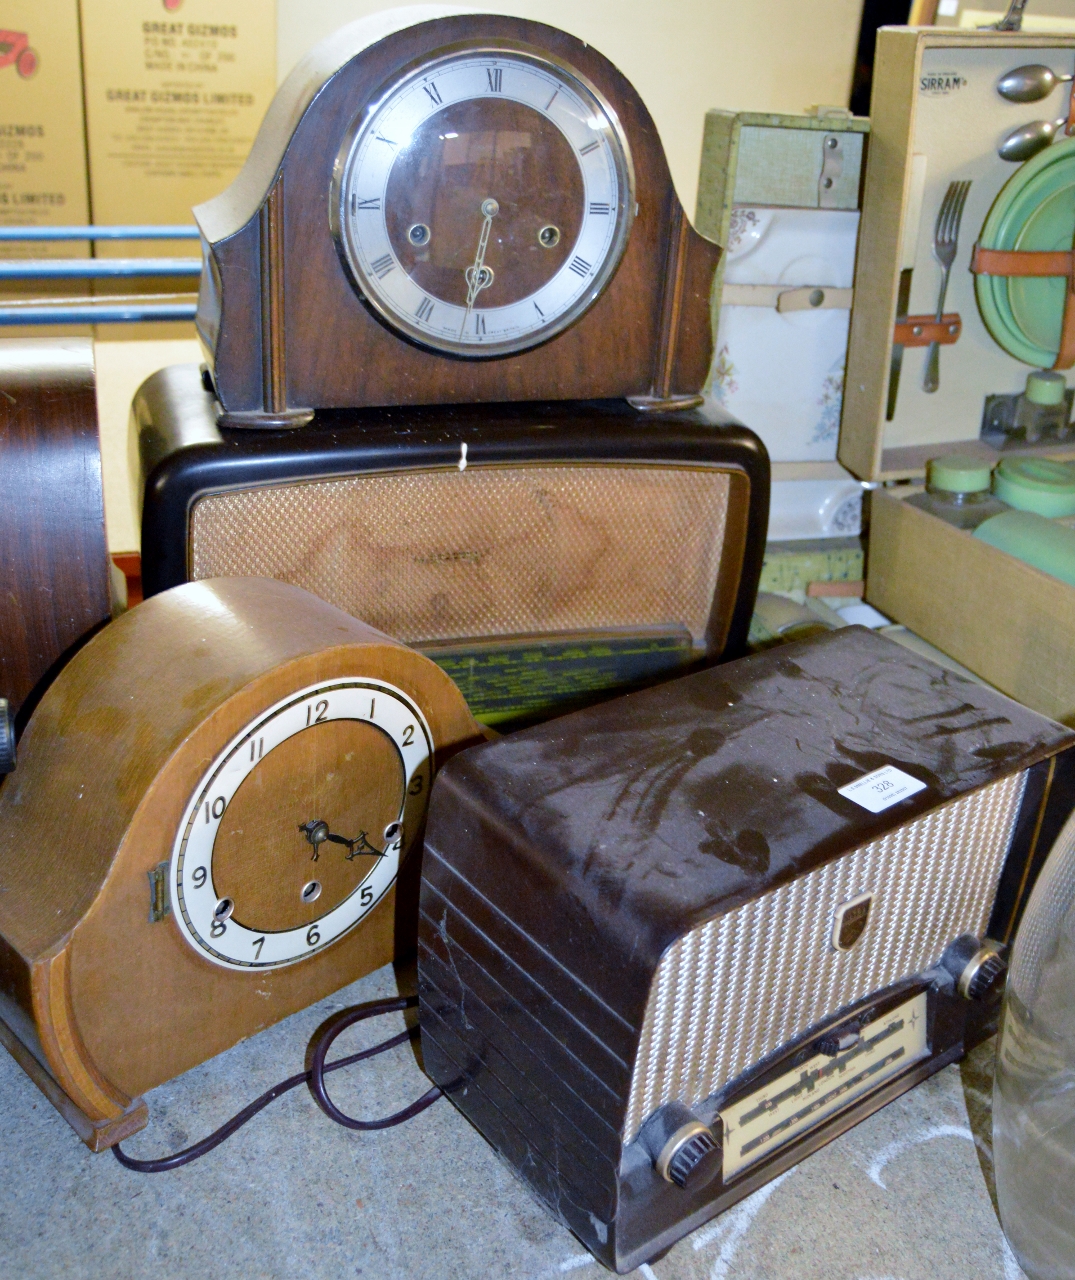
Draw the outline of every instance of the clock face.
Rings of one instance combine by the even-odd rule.
[[[362,295],[385,320],[412,339],[437,350],[474,357],[503,355],[535,345],[567,327],[599,297],[622,256],[634,210],[633,175],[628,148],[612,109],[578,75],[558,63],[515,49],[482,47],[438,57],[392,86],[353,126],[337,161],[332,206],[340,250]]]
[[[420,711],[402,691],[382,681],[333,681],[301,690],[257,716],[214,760],[195,789],[174,844],[170,868],[172,910],[183,935],[205,958],[228,968],[265,969],[294,963],[331,945],[373,909],[394,882],[403,852],[422,822],[432,779],[433,747],[429,729]]]

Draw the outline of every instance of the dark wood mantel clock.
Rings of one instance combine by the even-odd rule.
[[[346,26],[298,67],[276,95],[242,174],[226,192],[195,209],[206,260],[197,318],[224,427],[303,426],[319,408],[627,398],[640,410],[696,406],[712,352],[707,299],[720,250],[693,230],[675,193],[655,125],[636,91],[608,60],[581,40],[549,26],[504,16],[455,13],[411,26],[399,11]]]

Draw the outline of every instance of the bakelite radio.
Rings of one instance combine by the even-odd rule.
[[[720,425],[695,410],[639,414],[623,401],[415,408],[327,413],[299,432],[239,432],[217,427],[213,401],[193,365],[162,370],[141,387],[133,407],[146,483],[142,523],[142,584],[147,596],[191,580],[238,575],[272,577],[293,583],[429,655],[454,678],[478,720],[502,726],[576,706],[608,692],[743,652],[760,573],[768,508],[768,461],[756,437],[736,424]]]
[[[854,626],[690,676],[467,750],[446,766],[433,792],[424,856],[418,948],[422,1040],[425,1069],[561,1221],[609,1267],[629,1272],[893,1098],[959,1057],[994,1028],[1005,952],[1031,883],[1075,799],[1075,733]]]

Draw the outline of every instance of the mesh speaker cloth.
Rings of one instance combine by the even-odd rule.
[[[721,567],[730,485],[728,473],[717,468],[627,464],[532,464],[407,471],[221,492],[198,501],[190,525],[190,577],[267,576],[293,583],[407,643],[469,637],[520,635],[679,623],[702,644]]]
[[[715,1093],[742,1072],[837,1010],[933,965],[950,942],[963,933],[984,933],[1025,784],[1025,773],[1017,773],[952,802],[686,934],[665,953],[654,977],[633,1074],[623,1138],[629,1141],[652,1110],[674,1098],[691,1106]],[[850,951],[838,952],[831,945],[833,913],[840,904],[866,891],[874,894],[865,934]]]

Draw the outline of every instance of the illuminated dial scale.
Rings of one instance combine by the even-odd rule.
[[[384,320],[425,346],[469,356],[494,356],[530,347],[563,330],[597,299],[621,258],[634,208],[630,158],[612,109],[577,76],[553,62],[531,55],[500,50],[462,53],[440,59],[398,82],[353,127],[340,153],[335,209],[342,253],[359,290]]]
[[[169,873],[176,919],[184,938],[209,960],[232,969],[272,968],[296,962],[330,945],[367,915],[395,882],[404,845],[421,825],[432,777],[433,739],[421,711],[398,689],[380,680],[334,681],[302,689],[266,710],[219,753],[196,787],[175,840]]]

